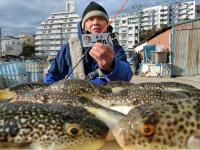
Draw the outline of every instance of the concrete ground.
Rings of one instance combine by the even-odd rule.
[[[147,77],[133,76],[132,80],[130,81],[134,83],[149,82],[170,82],[168,81],[179,82],[189,84],[194,86],[200,89],[200,75],[196,75],[194,76],[183,77],[169,78],[163,78],[151,77]]]

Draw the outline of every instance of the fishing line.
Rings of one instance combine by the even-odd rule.
[[[125,6],[127,4],[128,0],[125,0],[125,1],[120,8],[111,19],[108,23],[103,29],[100,33],[103,33],[108,27],[116,18]],[[71,75],[75,68],[76,68],[86,55],[87,53],[88,51],[89,53],[90,48],[90,46],[85,52],[81,58],[77,63],[72,69],[69,73],[65,78],[67,78]]]
[[[127,4],[128,0],[126,0],[122,6],[120,8],[111,19],[108,24],[108,25],[104,27],[104,28],[101,32],[101,33],[105,31],[107,29],[105,28],[109,28],[108,27],[116,18],[125,6]]]

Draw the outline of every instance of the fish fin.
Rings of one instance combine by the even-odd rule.
[[[129,111],[134,107],[132,106],[128,106],[124,105],[126,106],[121,105],[115,106],[117,105],[113,105],[109,106],[109,109],[111,109],[121,113],[125,115],[127,115]]]
[[[17,94],[13,91],[4,90],[0,90],[0,102],[3,102],[12,100],[16,95]]]
[[[90,113],[95,114],[96,114],[97,110],[96,108],[90,107],[91,108],[86,108]]]
[[[200,148],[200,136],[192,136],[188,138],[187,144],[187,148],[192,149]]]

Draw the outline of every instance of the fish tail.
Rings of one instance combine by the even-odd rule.
[[[9,101],[13,99],[16,95],[16,93],[12,91],[4,90],[0,90],[0,102],[5,101]]]

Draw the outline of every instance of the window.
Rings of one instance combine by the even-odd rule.
[[[69,12],[70,8],[70,4],[67,4],[67,9]]]

